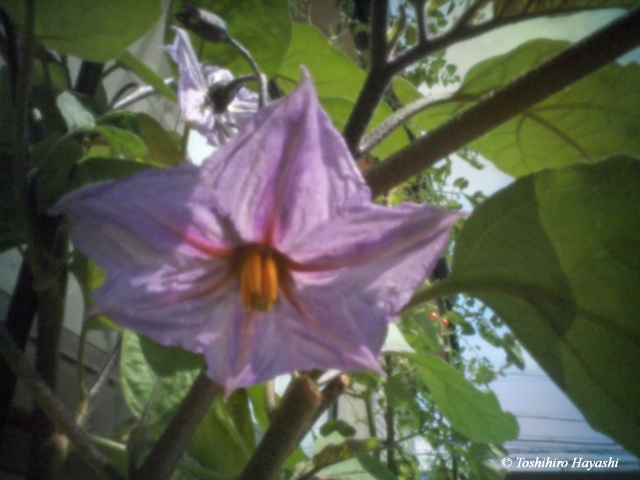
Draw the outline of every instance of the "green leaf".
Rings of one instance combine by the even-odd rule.
[[[361,439],[347,438],[342,443],[336,444],[330,444],[326,446],[318,453],[313,458],[313,463],[315,468],[321,468],[350,459],[360,456],[370,451],[379,445],[380,440],[375,438]]]
[[[107,141],[117,154],[140,158],[145,156],[148,151],[145,142],[137,135],[129,131],[114,127],[105,125],[99,125],[94,127],[94,131],[101,134],[103,138]]]
[[[618,157],[592,165],[576,165],[556,170],[540,172],[520,179],[479,206],[466,223],[456,243],[452,274],[439,288],[451,291],[464,291],[479,298],[493,309],[512,329],[524,346],[582,412],[593,427],[609,435],[632,453],[640,455],[640,402],[640,383],[636,380],[640,366],[640,324],[638,320],[640,281],[640,161],[627,157]]]
[[[259,427],[264,434],[268,428],[270,423],[265,401],[265,384],[257,384],[246,388],[252,406],[252,410],[254,414]]]
[[[423,352],[435,353],[442,348],[443,344],[435,322],[428,315],[427,311],[421,309],[419,310],[411,310],[402,314],[400,321],[400,326],[404,336],[411,346],[417,350]]]
[[[221,17],[227,24],[228,32],[251,53],[261,71],[269,77],[275,75],[283,59],[291,38],[291,22],[287,0],[190,0],[185,2],[210,11]],[[229,69],[236,75],[254,73],[245,59],[241,57],[235,49],[227,44],[202,43],[200,38],[190,33],[195,52],[202,51],[201,62],[207,65],[221,66]],[[179,3],[175,1],[172,13],[177,13],[181,8]],[[171,44],[173,34],[164,40]],[[182,26],[179,22],[174,23],[178,26]]]
[[[151,437],[157,437],[166,425],[188,391],[195,378],[203,368],[204,362],[202,357],[177,347],[165,347],[154,342],[129,330],[125,330],[123,334],[122,350],[120,364],[120,379],[124,399],[132,413],[137,417],[141,416],[147,404],[151,401],[148,412],[148,419],[150,426]],[[150,393],[156,389],[152,399]]]
[[[300,69],[304,65],[310,72],[319,97],[332,97],[345,99],[355,102],[366,77],[365,72],[352,61],[348,56],[332,46],[319,30],[311,25],[294,22],[292,32],[293,34],[291,44],[277,73],[279,81],[283,88],[287,92],[291,91],[299,81],[301,74]]]
[[[342,130],[352,110],[366,77],[365,72],[343,53],[332,46],[319,30],[308,24],[294,23],[292,43],[278,72],[279,82],[287,93],[291,91],[300,79],[302,65],[308,69],[317,91],[320,102],[330,117],[336,129]],[[385,157],[398,150],[408,143],[408,138],[399,128],[383,141],[373,152],[376,156]],[[368,133],[391,115],[393,110],[382,102],[376,109],[367,131]],[[403,95],[411,95],[403,83]]]
[[[403,374],[395,374],[386,379],[385,393],[387,396],[387,404],[392,406],[395,408],[400,407],[412,412],[416,418],[421,409],[421,408],[417,401],[415,388],[410,385]],[[416,425],[417,430],[421,425]]]
[[[387,470],[382,463],[371,455],[366,453],[377,446],[380,441],[374,438],[362,440],[346,439],[336,432],[326,437],[320,437],[314,444],[314,450],[316,454],[313,459],[314,466],[322,469],[319,476],[323,478],[338,478],[344,480],[396,480],[396,477]]]
[[[95,122],[95,115],[80,99],[80,95],[65,91],[59,95],[56,101],[58,107],[67,125],[68,131],[72,132],[79,129],[93,126]]]
[[[320,435],[327,436],[333,432],[337,432],[345,437],[353,437],[356,433],[355,428],[350,424],[343,420],[339,419],[331,419],[322,425],[320,429]]]
[[[140,136],[144,141],[149,151],[143,159],[147,162],[160,165],[171,166],[179,165],[184,159],[178,147],[169,134],[160,124],[160,123],[147,114],[139,113],[136,116],[140,130]]]
[[[143,62],[134,55],[127,51],[124,51],[117,60],[117,62],[125,67],[136,75],[144,82],[155,89],[155,91],[169,100],[174,102],[178,101],[177,96],[173,89],[167,85],[161,77]]]
[[[69,271],[73,274],[80,285],[83,297],[85,309],[86,311],[92,304],[91,291],[103,284],[105,277],[104,271],[97,266],[94,261],[89,258],[79,250],[74,250],[73,255],[73,259],[69,266]]]
[[[524,15],[526,16],[548,12],[560,12],[564,13],[574,11],[605,8],[629,7],[638,3],[638,0],[540,0],[532,2],[528,0],[490,0],[493,4],[493,8],[494,14],[503,17],[510,17]]]
[[[501,480],[505,478],[506,470],[499,467],[496,461],[507,456],[506,450],[492,445],[472,443],[468,451],[469,470],[474,480]]]
[[[59,198],[72,189],[73,185],[73,174],[77,164],[83,154],[83,150],[80,144],[74,139],[70,137],[65,137],[53,145],[46,157],[40,170],[39,170],[35,180],[35,188],[37,205],[40,212],[46,212]]]
[[[109,126],[129,131],[139,136],[140,136],[140,126],[136,114],[123,110],[117,110],[106,113],[98,118],[96,122],[97,125]]]
[[[117,110],[101,116],[96,122],[98,126],[112,127],[126,132],[124,133],[112,130],[106,133],[98,128],[93,128],[101,133],[109,142],[117,155],[123,154],[139,158],[144,157],[145,161],[153,164],[170,166],[177,165],[182,162],[183,158],[178,147],[169,134],[155,119],[145,113],[133,113],[122,110]],[[100,149],[97,145],[94,149]],[[116,138],[113,137],[115,131]]]
[[[236,476],[240,474],[248,461],[251,453],[255,448],[255,437],[247,392],[243,390],[238,390],[225,402],[218,397],[211,406],[191,439],[187,452],[202,465],[215,472],[230,476]]]
[[[118,57],[130,45],[153,27],[161,15],[161,0],[37,0],[35,7],[35,35],[44,45],[61,53],[73,55],[86,60],[101,62]],[[24,22],[24,0],[3,0],[3,7],[9,14],[15,23],[22,26]]]
[[[548,168],[556,168],[580,161],[595,162],[619,153],[640,155],[640,91],[637,87],[640,82],[640,66],[634,63],[624,66],[614,62],[547,99],[474,141],[469,146],[494,163],[504,172],[517,177]],[[569,43],[549,40],[533,40],[506,54],[479,63],[470,70],[452,101],[432,108],[414,117],[411,121],[424,131],[432,129],[493,90],[515,79],[528,70],[560,52]]]
[[[433,399],[442,413],[447,419],[455,430],[464,435],[472,441],[482,443],[496,443],[500,444],[516,438],[518,434],[518,423],[513,415],[502,410],[498,400],[493,392],[482,392],[462,376],[463,375],[437,356],[425,354],[405,354],[414,361],[419,375],[427,386]]]

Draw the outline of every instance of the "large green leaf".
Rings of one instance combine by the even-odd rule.
[[[442,413],[451,424],[453,428],[474,442],[501,444],[508,440],[516,439],[518,432],[518,423],[513,415],[502,410],[498,400],[493,392],[481,392],[460,373],[439,357],[428,354],[405,354],[414,361],[418,372],[422,380],[426,384],[433,399]]]
[[[157,437],[171,417],[186,394],[204,364],[202,357],[176,347],[165,347],[154,342],[129,330],[124,330],[123,337],[120,370],[121,385],[124,399],[132,413],[137,417],[141,416],[149,403],[147,417],[152,437]]]
[[[238,390],[224,403],[221,398],[217,398],[209,409],[193,436],[189,444],[188,453],[202,465],[215,472],[233,477],[241,473],[255,447],[255,437],[247,392],[243,390]]]
[[[283,59],[291,40],[291,22],[287,0],[189,0],[185,2],[215,13],[226,22],[229,33],[251,53],[261,71],[270,77],[276,73]],[[202,51],[201,60],[204,64],[222,66],[231,70],[236,74],[254,74],[247,61],[239,55],[237,51],[228,44],[219,44],[204,43],[194,35],[190,35],[196,52]],[[173,2],[173,13],[177,13],[181,8],[180,2]],[[165,39],[169,44],[173,37],[173,32],[170,37]],[[175,22],[176,26],[181,26],[180,22]]]
[[[59,198],[70,190],[73,180],[73,174],[77,161],[83,156],[83,150],[80,144],[73,138],[67,136],[55,142],[52,148],[46,152],[46,158],[41,161],[42,165],[35,179],[35,188],[37,205],[40,212],[46,212],[55,202]]]
[[[148,151],[144,159],[147,162],[160,165],[173,166],[180,164],[184,159],[177,145],[173,140],[170,135],[157,120],[146,114],[139,112],[136,116],[140,130],[140,136],[146,144]]]
[[[336,129],[342,130],[352,110],[366,77],[366,73],[346,55],[331,45],[318,29],[308,24],[294,23],[292,41],[285,58],[278,72],[279,81],[286,93],[291,91],[300,79],[302,66],[307,68],[315,85],[320,102],[329,115]],[[400,128],[384,140],[373,152],[377,156],[386,157],[409,143],[406,135]],[[382,102],[377,108],[367,129],[368,133],[391,115],[393,110]],[[404,96],[411,97],[409,86],[402,82],[399,86]]]
[[[68,54],[96,62],[101,62],[118,57],[130,45],[153,27],[161,15],[162,0],[37,0],[35,7],[35,34],[44,45],[63,54]],[[3,6],[17,24],[22,25],[24,17],[24,0],[3,0]]]
[[[470,147],[476,150],[505,172],[514,176],[526,175],[548,167],[555,168],[581,161],[595,162],[616,154],[640,155],[640,88],[640,66],[634,63],[624,66],[612,63],[533,107],[471,143]],[[460,89],[450,102],[430,109],[414,117],[411,121],[421,129],[427,131],[442,123],[456,113],[466,108],[485,94],[515,79],[528,70],[561,51],[568,43],[548,40],[535,40],[521,46],[513,51],[478,64],[469,71]]]
[[[541,172],[522,178],[480,205],[466,223],[456,243],[451,277],[433,290],[433,295],[463,291],[479,298],[493,309],[511,327],[522,343],[557,384],[580,409],[593,427],[609,435],[634,454],[640,454],[640,383],[637,378],[640,367],[640,250],[640,161],[627,157],[618,157],[592,165],[584,164]]]

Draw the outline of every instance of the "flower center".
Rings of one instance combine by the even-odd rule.
[[[241,301],[247,310],[255,310],[265,312],[270,310],[278,295],[278,269],[273,252],[267,249],[253,247],[247,253],[241,266],[240,275]]]

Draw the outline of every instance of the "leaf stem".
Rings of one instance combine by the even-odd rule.
[[[267,86],[265,78],[261,73],[257,64],[251,55],[249,51],[234,38],[229,35],[227,42],[234,47],[249,64],[254,72],[258,86],[259,108],[264,108],[267,97]]]

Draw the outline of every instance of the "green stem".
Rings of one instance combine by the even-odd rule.
[[[373,392],[367,392],[364,392],[362,400],[364,401],[365,405],[366,412],[367,418],[367,423],[369,431],[369,436],[373,438],[377,437],[377,434],[375,422],[375,416],[373,408]],[[380,460],[380,452],[381,451],[377,450],[373,453],[376,459]]]

